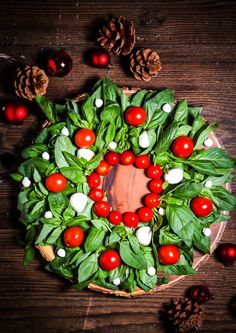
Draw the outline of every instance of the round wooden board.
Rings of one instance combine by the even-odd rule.
[[[142,205],[142,198],[148,191],[147,184],[150,179],[146,177],[144,171],[131,166],[123,166],[119,164],[111,170],[108,176],[105,177],[103,181],[102,188],[106,191],[108,200],[113,209],[117,209],[121,212],[130,211],[134,211]],[[170,287],[187,276],[184,275],[180,276],[169,276],[169,280],[168,284],[157,285],[156,288],[148,292],[137,288],[134,292],[130,293],[120,290],[112,290],[105,288],[93,283],[89,284],[88,288],[92,290],[104,293],[111,294],[118,296],[129,297],[140,296],[146,294],[150,294],[154,292],[163,290]],[[211,254],[216,247],[222,236],[227,222],[221,222],[223,223],[211,225]],[[54,249],[50,244],[45,246],[36,246],[44,258],[48,261],[52,261],[55,257]],[[205,255],[198,251],[194,251],[194,255],[193,268],[198,269],[207,259],[210,255]],[[224,148],[220,141],[213,132],[209,137],[213,140],[214,146]],[[129,96],[140,89],[133,89],[123,88],[122,90]],[[84,93],[73,100],[77,101],[83,100],[86,95]],[[230,190],[229,184],[226,184],[226,188]],[[225,210],[223,214],[229,214]]]

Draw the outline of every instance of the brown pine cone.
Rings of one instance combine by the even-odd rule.
[[[170,304],[167,314],[169,319],[172,323],[175,333],[190,333],[195,331],[199,329],[202,325],[205,318],[205,314],[203,309],[199,305],[196,301],[192,301],[191,299],[186,298],[183,300],[177,299]]]
[[[157,52],[150,49],[141,48],[134,52],[130,55],[130,69],[136,79],[139,80],[149,81],[154,77],[156,77],[158,73],[161,69],[161,64],[159,56]]]
[[[27,98],[25,99],[33,100],[35,96],[40,95],[45,95],[49,80],[47,76],[44,71],[36,66],[31,67],[29,66],[25,66],[27,67],[17,69],[14,84],[16,94],[20,97]]]
[[[119,56],[120,54],[125,56],[129,54],[132,50],[135,44],[135,28],[133,22],[126,19],[122,16],[118,18],[113,18],[105,25],[103,27],[99,32],[99,36],[97,40],[101,46],[109,52],[113,52],[115,54]]]

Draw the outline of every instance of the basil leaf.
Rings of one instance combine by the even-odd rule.
[[[155,152],[158,153],[164,152],[169,149],[169,148],[175,137],[178,130],[178,125],[176,122],[172,122],[163,133],[157,144],[156,149],[155,147]]]
[[[147,93],[147,90],[141,90],[131,96],[130,99],[130,105],[133,106],[142,106],[144,99]]]
[[[60,236],[62,232],[62,228],[60,227],[57,227],[57,229],[56,227],[47,239],[46,242],[48,244],[54,244],[56,241]]]
[[[68,152],[63,152],[63,154],[67,163],[72,167],[76,167],[81,170],[83,169],[83,162],[82,164],[81,159],[78,158],[74,155]]]
[[[173,196],[177,197],[177,198],[185,200],[194,198],[195,197],[199,195],[203,188],[203,184],[201,183],[185,183],[176,187],[176,189],[172,192]]]
[[[95,169],[97,166],[98,168],[98,166],[103,158],[104,153],[103,152],[102,150],[101,152],[97,154],[94,158],[87,162],[86,166],[88,171],[91,170],[91,171]]]
[[[30,245],[28,245],[27,247],[26,245],[24,252],[23,265],[26,266],[33,260],[35,254],[35,250],[34,246]]]
[[[65,207],[67,203],[67,199],[63,193],[61,192],[56,193],[50,192],[48,196],[48,201],[50,210],[55,217],[60,217],[61,214]]]
[[[49,134],[49,130],[46,126],[46,128],[43,128],[37,136],[36,135],[35,142],[37,144],[45,144],[47,141]]]
[[[64,258],[55,257],[55,259],[53,260],[45,267],[47,271],[53,272],[59,276],[62,277],[68,278],[72,278],[73,277],[73,273],[69,268],[65,267]]]
[[[170,227],[168,225],[164,227],[163,226],[160,230],[159,237],[159,243],[162,245],[171,244],[178,245],[176,246],[180,247],[182,243],[182,239],[177,235],[170,231]]]
[[[176,134],[175,138],[179,137],[180,136],[188,136],[188,135],[192,128],[192,126],[188,125],[183,125],[181,126],[180,126]]]
[[[171,155],[167,152],[163,152],[161,153],[155,154],[153,158],[153,160],[154,164],[163,165],[169,163],[171,161],[170,156]]]
[[[33,157],[33,158],[28,159],[19,166],[18,171],[18,172],[24,176],[31,178],[33,176],[33,172],[34,168],[38,168],[37,169],[43,177],[46,175],[46,172],[50,164],[49,162],[41,158],[37,157]]]
[[[128,241],[124,241],[120,243],[120,255],[123,261],[128,265],[134,268],[141,269],[146,269],[147,263],[145,257],[141,251],[137,253],[133,252]]]
[[[91,97],[87,96],[85,100],[82,104],[81,107],[81,111],[85,119],[88,123],[88,128],[93,129],[94,125],[95,125],[95,121],[96,113],[95,108],[92,101]]]
[[[195,230],[193,234],[193,242],[194,246],[204,253],[210,254],[210,237],[207,237],[203,235],[201,231],[200,231],[195,228]]]
[[[91,223],[96,227],[94,228],[100,229],[100,228],[107,231],[108,229],[109,231],[109,222],[106,220],[99,218],[101,219],[95,219],[91,220]]]
[[[39,244],[43,243],[43,242],[53,229],[53,227],[47,224],[44,224],[36,241],[35,244]]]
[[[44,151],[48,151],[48,146],[44,144],[38,144],[40,143],[29,146],[22,151],[21,155],[24,159],[28,159],[28,158],[41,156],[41,155]]]
[[[213,195],[211,197],[214,203],[220,210],[224,210],[228,211],[236,209],[236,199],[233,195],[229,193],[229,191],[224,188],[220,186],[214,186],[216,187],[212,187],[210,190]]]
[[[182,100],[182,101],[178,103],[177,107],[175,112],[174,121],[179,122],[185,123],[187,121],[188,115],[188,109],[187,100]]]
[[[194,120],[192,124],[192,129],[190,133],[190,137],[193,138],[196,134],[199,131],[205,126],[205,122],[199,114]]]
[[[140,252],[140,247],[139,242],[136,236],[130,233],[127,234],[131,249],[137,254]]]
[[[192,212],[189,207],[174,205],[167,205],[166,211],[166,215],[169,222],[170,226],[175,233],[184,241],[187,246],[190,246],[192,242],[193,232],[194,234],[194,227],[193,229],[195,218]]]
[[[32,222],[33,221],[40,217],[45,209],[45,202],[43,199],[42,201],[38,201],[28,213],[28,221]]]
[[[75,155],[76,147],[72,145],[71,141],[68,137],[64,136],[58,136],[55,142],[54,155],[55,153],[55,161],[58,167],[61,168],[67,166],[69,166],[64,156],[65,151],[66,152],[71,154],[73,155],[74,153]]]
[[[53,123],[55,123],[58,119],[55,108],[54,104],[50,101],[44,96],[39,95],[35,97],[36,104],[37,103],[47,118]]]
[[[92,254],[86,258],[80,265],[78,271],[78,282],[81,283],[82,283],[90,279],[97,271],[99,267],[98,265],[97,254]]]
[[[130,269],[129,272],[129,274],[126,280],[123,281],[121,285],[122,289],[123,289],[129,292],[133,292],[136,288],[137,284],[135,280],[133,269]]]
[[[77,167],[61,167],[60,170],[61,174],[71,181],[77,184],[81,184],[86,181],[86,177],[82,171]]]
[[[198,272],[190,266],[188,265],[181,265],[175,264],[177,265],[162,265],[161,268],[166,274],[175,275],[186,275],[195,274]]]
[[[195,119],[200,115],[203,110],[203,109],[202,107],[194,106],[192,107],[188,107],[189,114]]]
[[[94,227],[91,227],[87,236],[84,245],[86,253],[87,252],[92,252],[98,250],[103,244],[106,232],[104,229],[98,229]]]
[[[116,119],[120,114],[120,105],[117,103],[109,101],[110,102],[107,102],[103,109],[103,110],[100,115],[100,118],[104,123],[109,124],[115,121]]]
[[[201,146],[208,137],[211,132],[216,128],[218,127],[218,124],[216,123],[212,123],[211,125],[205,126],[201,129],[200,133],[196,135],[197,137],[197,139],[194,135],[195,144],[194,149],[200,148],[198,147]]]
[[[22,181],[24,177],[19,173],[11,173],[10,175],[12,179],[18,182]]]
[[[140,273],[140,280],[138,283],[139,285],[140,281],[144,284],[144,286],[148,287],[147,288],[143,289],[148,291],[148,290],[152,289],[156,286],[157,282],[157,275],[151,276],[147,274],[146,270],[141,270]]]
[[[109,144],[112,140],[113,142],[116,132],[115,123],[113,122],[111,122],[107,128],[106,133],[105,140],[106,144]]]

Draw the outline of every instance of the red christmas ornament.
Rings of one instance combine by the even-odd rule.
[[[6,121],[10,124],[17,125],[21,125],[26,117],[28,116],[29,111],[27,106],[23,104],[19,103],[15,103],[11,102],[12,103],[9,103],[3,108],[4,114]]]
[[[187,292],[187,296],[193,300],[198,302],[200,304],[207,303],[207,302],[215,297],[216,296],[212,295],[208,287],[204,285],[193,285]]]
[[[67,52],[63,51],[57,51],[59,52],[54,52],[50,54],[46,60],[46,69],[49,74],[53,76],[56,76],[61,77],[65,76],[71,71],[72,67],[72,60],[70,56]]]
[[[99,49],[97,50],[93,50],[90,56],[90,61],[92,66],[99,68],[107,68],[109,66],[110,62],[110,56],[108,52],[104,50],[99,50]]]
[[[234,261],[236,261],[236,245],[232,243],[225,243],[218,246],[215,252],[217,258],[227,266],[229,266],[233,265]]]

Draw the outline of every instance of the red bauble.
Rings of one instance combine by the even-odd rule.
[[[28,108],[26,105],[18,103],[13,103],[11,102],[6,105],[3,110],[4,110],[4,115],[7,122],[11,124],[18,125],[22,124],[24,120],[28,115],[29,111],[28,112]]]
[[[65,76],[71,71],[72,67],[72,60],[70,56],[67,52],[63,51],[59,51],[57,52],[52,52],[48,57],[46,60],[46,69],[49,74],[55,76],[61,77]]]
[[[227,266],[229,266],[233,264],[236,259],[236,245],[232,243],[225,243],[220,245],[219,245],[215,253],[216,253],[216,257]]]
[[[97,50],[93,50],[90,56],[90,62],[94,67],[101,68],[107,68],[109,66],[110,62],[110,56],[108,52],[104,50],[99,50],[99,49]]]
[[[208,287],[204,285],[193,285],[187,292],[187,296],[193,300],[198,302],[199,304],[203,304],[214,298],[214,295],[212,295]]]

